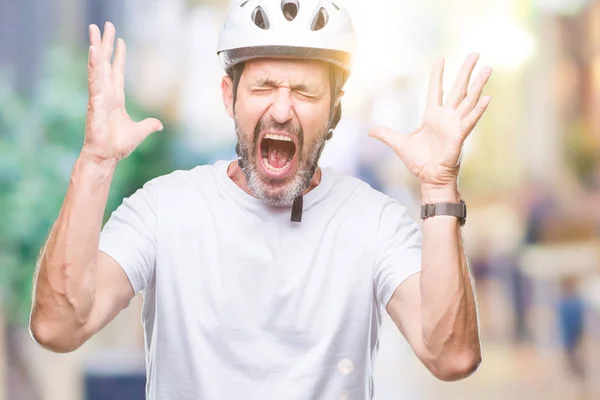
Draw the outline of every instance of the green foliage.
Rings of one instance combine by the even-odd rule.
[[[83,143],[87,97],[87,54],[74,54],[62,48],[55,47],[49,50],[43,63],[44,68],[35,93],[30,99],[21,97],[8,83],[9,79],[0,77],[0,301],[6,310],[10,322],[26,322],[29,314],[33,275],[37,256],[58,214],[65,195],[73,164],[77,157]],[[169,125],[165,124],[164,131],[150,136],[133,154],[119,165],[113,181],[105,218],[128,196],[152,178],[170,172],[174,169],[170,150],[173,136]],[[134,120],[141,120],[149,115],[134,102],[128,101],[127,109]]]

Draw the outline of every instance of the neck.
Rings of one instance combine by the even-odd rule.
[[[238,160],[230,162],[227,170],[227,174],[232,181],[239,187],[251,196],[256,197],[255,195],[249,187],[247,183],[245,175],[239,165]],[[317,168],[312,178],[309,187],[302,193],[305,195],[319,185],[321,181],[322,174],[320,168]]]

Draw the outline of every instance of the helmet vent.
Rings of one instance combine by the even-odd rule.
[[[243,1],[240,5],[240,8],[242,8],[247,4],[249,0],[247,0]]]
[[[336,3],[332,1],[331,3],[335,8],[337,12],[338,10],[339,12],[340,8]]]
[[[283,0],[281,4],[282,11],[284,15],[285,18],[289,21],[293,21],[296,17],[298,13],[299,9],[299,7],[298,0]]]
[[[326,9],[321,7],[315,16],[312,23],[311,28],[312,31],[316,31],[320,30],[324,28],[328,22],[328,14],[326,10]]]
[[[258,6],[253,10],[251,18],[255,25],[261,29],[266,30],[268,30],[270,27],[269,21],[267,16],[265,12],[262,8],[263,7]]]

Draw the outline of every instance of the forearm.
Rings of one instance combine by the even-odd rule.
[[[114,164],[98,164],[82,153],[74,166],[65,199],[58,218],[40,254],[34,280],[34,292],[31,323],[32,332],[38,341],[52,338],[64,332],[78,332],[89,318],[94,303],[95,291],[95,271],[100,231],[114,169]]]
[[[464,356],[466,364],[474,358],[480,358],[479,331],[475,297],[472,279],[463,247],[459,219],[451,216],[438,216],[425,219],[423,229],[422,270],[420,284],[422,296],[421,310],[423,339],[433,358],[442,363],[448,360],[456,362],[456,357]],[[441,193],[423,193],[423,203],[460,202],[460,196],[457,190],[452,189]]]

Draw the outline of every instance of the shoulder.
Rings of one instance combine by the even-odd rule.
[[[327,170],[333,180],[332,193],[338,196],[343,196],[351,202],[357,207],[373,210],[380,214],[386,209],[391,208],[406,213],[407,207],[395,199],[384,193],[373,188],[367,183],[355,177],[347,175],[340,174],[331,170]]]
[[[188,189],[205,187],[216,183],[221,173],[227,168],[227,161],[218,161],[213,164],[199,166],[186,170],[176,170],[168,174],[162,175],[152,179],[144,184],[143,189],[151,192],[154,196],[163,197],[176,197],[184,194]]]
[[[334,183],[331,192],[332,196],[339,199],[337,203],[341,209],[345,209],[345,214],[349,219],[361,221],[362,226],[372,226],[379,235],[406,229],[413,231],[419,230],[419,218],[414,211],[414,204],[405,204],[409,196],[405,196],[399,200],[387,194],[373,188],[365,182],[357,178],[328,171],[333,178]]]

